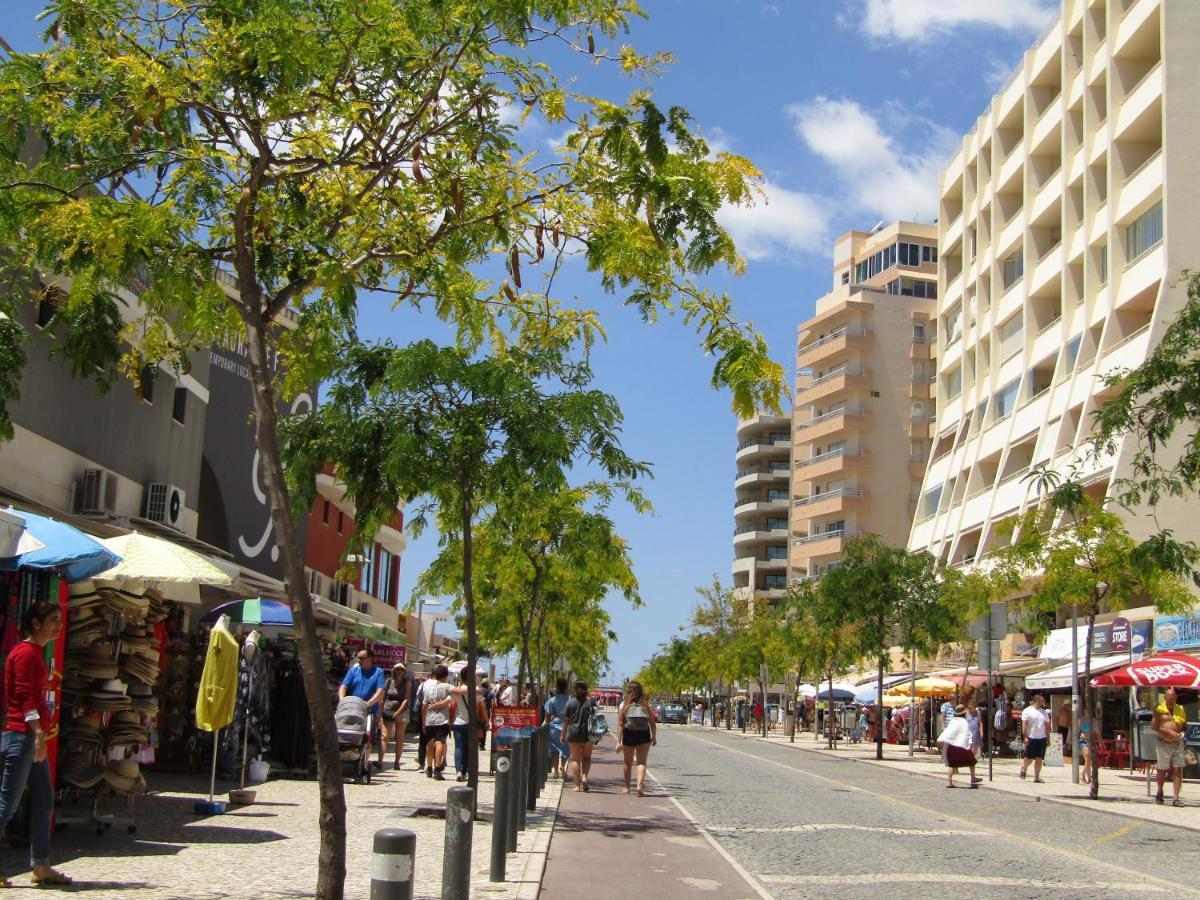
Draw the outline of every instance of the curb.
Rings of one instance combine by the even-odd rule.
[[[1001,791],[1009,795],[1046,803],[1056,804],[1101,813],[1107,813],[1151,824],[1200,832],[1200,825],[1177,822],[1164,822],[1145,816],[1134,810],[1120,808],[1121,803],[1134,801],[1113,801],[1113,806],[1096,807],[1088,797],[1075,798],[1033,795],[1013,790],[1002,784],[993,782],[988,785],[989,789]],[[887,769],[906,771],[911,774],[938,779],[945,777],[943,772],[902,769],[879,761],[842,756],[825,748],[801,746],[785,740],[764,739],[761,735],[741,734],[737,728],[729,732],[740,738],[753,740],[771,745],[776,745],[835,759]]]
[[[505,882],[495,883],[487,879],[488,869],[481,870],[480,875],[471,881],[471,895],[502,897],[517,900],[538,900],[544,875],[562,791],[562,780],[550,780],[538,801],[536,811],[529,814],[530,826],[534,817],[540,819],[537,827],[527,827],[526,831],[518,834],[518,844],[515,853],[508,857]]]

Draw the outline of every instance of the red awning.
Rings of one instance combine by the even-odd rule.
[[[1200,687],[1200,660],[1182,653],[1162,652],[1154,656],[1114,670],[1091,680],[1092,687],[1118,686],[1153,687],[1180,687],[1193,688]]]

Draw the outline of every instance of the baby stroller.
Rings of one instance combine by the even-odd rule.
[[[355,783],[371,783],[370,752],[371,719],[366,701],[356,696],[348,696],[339,701],[335,714],[335,720],[338,736],[339,753],[342,765],[343,777],[352,777]]]

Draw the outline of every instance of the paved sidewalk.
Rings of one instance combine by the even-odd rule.
[[[1165,786],[1166,804],[1160,806],[1153,802],[1154,782],[1151,783],[1151,796],[1147,796],[1144,774],[1130,775],[1129,770],[1100,769],[1100,799],[1090,800],[1088,784],[1072,784],[1070,762],[1061,767],[1043,767],[1044,785],[1032,781],[1032,768],[1026,780],[1019,779],[1020,760],[1009,758],[993,758],[993,781],[987,782],[987,759],[982,759],[976,771],[985,780],[981,787],[1105,812],[1200,831],[1200,783],[1184,781],[1182,797],[1187,806],[1178,809],[1170,805],[1171,787],[1169,781]],[[766,738],[734,729],[734,736],[792,748],[799,751],[823,754],[888,768],[900,769],[944,780],[945,769],[938,754],[919,751],[909,758],[906,746],[884,744],[884,761],[875,760],[875,745],[840,742],[837,750],[827,749],[825,739],[815,740],[811,733],[797,734],[794,744],[778,728]],[[967,784],[965,769],[957,778],[957,783]]]
[[[151,793],[140,798],[132,814],[138,831],[129,835],[120,817],[127,813],[114,797],[103,802],[101,813],[117,813],[119,820],[102,838],[88,828],[72,826],[52,836],[53,863],[76,880],[69,892],[82,891],[99,900],[187,898],[287,898],[312,896],[315,887],[319,838],[317,823],[318,797],[316,781],[272,780],[258,786],[254,805],[230,808],[225,815],[203,817],[193,813],[193,800],[207,798],[207,777],[149,775]],[[408,816],[411,807],[443,805],[454,778],[441,782],[427,778],[415,768],[415,756],[407,752],[401,770],[377,772],[371,785],[346,784],[348,838],[345,894],[349,899],[369,896],[373,832],[384,827],[406,828],[417,834],[416,898],[440,897],[444,834],[444,819]],[[559,783],[550,782],[507,864],[507,882],[492,885],[488,880],[493,779],[485,775],[479,781],[479,811],[488,821],[476,821],[473,831],[472,896],[513,899],[536,898],[558,801]],[[18,886],[28,885],[27,850],[11,849],[0,852],[0,870]],[[234,785],[218,781],[218,799]],[[60,806],[61,814],[79,813],[79,807]]]
[[[588,793],[576,792],[571,784],[564,787],[540,895],[547,900],[594,900],[598,896],[624,898],[667,898],[699,895],[716,900],[738,900],[760,896],[725,851],[706,837],[658,783],[648,778],[645,798],[623,794],[622,757],[615,752],[615,740],[610,735],[595,750]],[[654,750],[649,757],[652,771]]]

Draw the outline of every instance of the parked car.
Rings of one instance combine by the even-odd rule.
[[[688,716],[686,708],[683,704],[672,704],[663,705],[660,721],[666,724],[686,724]]]

